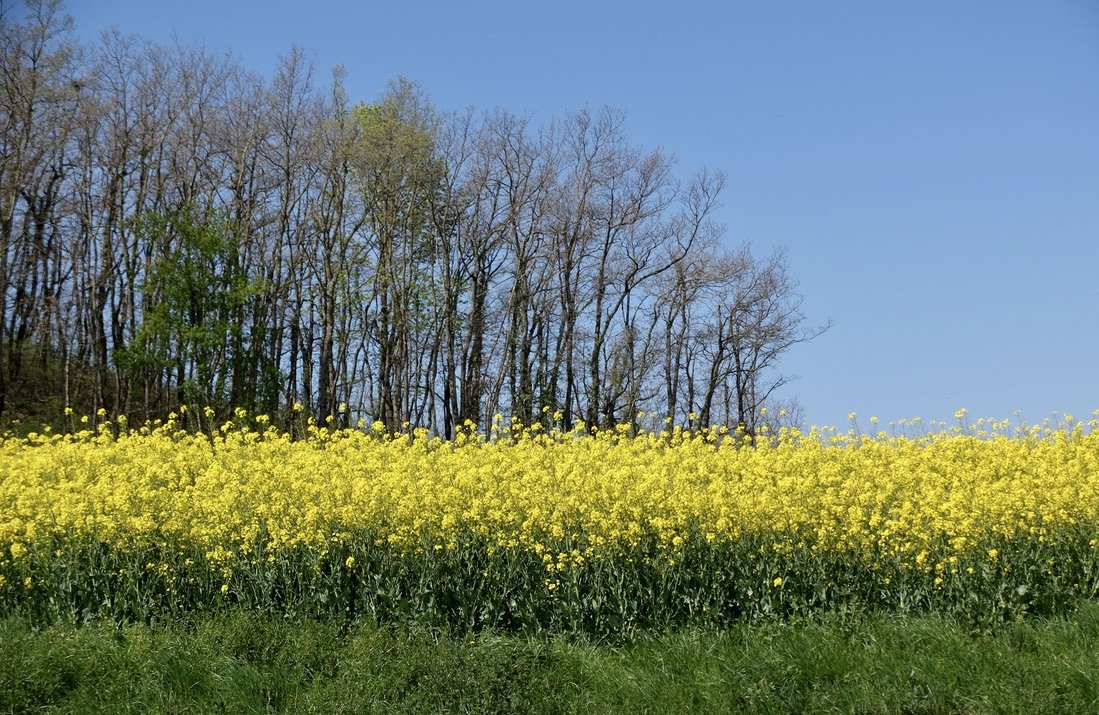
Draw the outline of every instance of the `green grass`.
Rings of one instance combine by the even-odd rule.
[[[822,623],[773,623],[714,631],[686,631],[645,635],[613,645],[577,639],[482,635],[455,639],[424,631],[359,626],[348,631],[317,621],[291,623],[240,611],[150,626],[101,624],[37,628],[15,617],[0,621],[0,713],[46,712],[175,713],[435,713],[439,712],[606,713],[1080,713],[1099,711],[1099,606],[1091,602],[1071,616],[999,626],[993,633],[975,634],[945,616],[877,616]]]

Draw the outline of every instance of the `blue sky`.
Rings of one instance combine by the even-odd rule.
[[[808,423],[845,426],[850,411],[888,421],[917,417],[954,423],[953,412],[965,406],[971,415],[1039,421],[1055,412],[1087,417],[1099,407],[1099,6],[1094,0],[881,2],[657,2],[648,0],[575,2],[363,0],[359,2],[68,0],[79,37],[91,41],[109,26],[151,39],[226,51],[248,68],[270,75],[281,55],[297,44],[312,58],[322,87],[336,64],[344,64],[352,100],[372,101],[398,74],[420,83],[439,110],[501,107],[543,119],[582,108],[609,105],[628,112],[627,133],[638,145],[674,152],[682,178],[705,166],[727,172],[729,179],[721,213],[730,246],[746,240],[761,254],[784,247],[810,322],[834,321],[834,328],[814,342],[794,348],[780,368],[798,377],[783,392],[801,400]]]

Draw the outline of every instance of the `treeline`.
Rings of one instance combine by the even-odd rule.
[[[581,111],[541,123],[503,110],[440,113],[414,84],[398,79],[373,103],[355,103],[347,96],[340,68],[321,86],[298,49],[283,57],[269,80],[246,71],[227,56],[109,33],[92,45],[79,45],[57,0],[38,0],[24,6],[0,5],[0,296],[0,418],[74,410],[156,418],[182,404],[212,407],[221,418],[235,407],[286,417],[296,404],[319,418],[380,420],[393,431],[408,423],[449,435],[467,420],[482,425],[497,412],[527,422],[544,417],[603,425],[633,420],[642,410],[701,423],[741,424],[751,432],[784,377],[774,366],[784,351],[821,331],[805,327],[800,298],[780,253],[761,259],[744,246],[727,250],[723,230],[713,219],[725,177],[705,171],[681,182],[669,155],[630,144],[620,111]]]

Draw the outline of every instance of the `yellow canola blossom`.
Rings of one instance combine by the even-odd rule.
[[[1006,433],[1000,424],[980,435],[961,427],[921,437],[786,431],[774,440],[745,448],[723,430],[672,430],[628,436],[626,429],[589,434],[512,426],[485,435],[469,432],[450,443],[420,432],[390,437],[377,430],[332,431],[313,426],[307,438],[295,440],[271,427],[260,433],[237,425],[211,435],[188,434],[173,423],[125,431],[115,438],[107,431],[0,440],[0,560],[18,560],[39,541],[89,538],[117,548],[184,545],[198,549],[213,562],[230,564],[258,550],[305,549],[324,555],[332,546],[365,535],[397,549],[448,549],[473,537],[491,549],[523,549],[546,555],[551,571],[582,564],[601,553],[624,553],[649,537],[670,553],[682,548],[688,534],[703,535],[708,544],[735,541],[748,534],[772,537],[775,549],[852,552],[871,560],[894,557],[924,570],[950,568],[952,552],[990,556],[989,539],[1022,537],[1045,543],[1069,534],[1099,532],[1099,432],[1085,433],[1079,424]]]

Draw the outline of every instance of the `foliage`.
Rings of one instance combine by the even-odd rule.
[[[217,212],[189,206],[170,213],[148,212],[139,219],[137,232],[145,240],[157,247],[142,290],[146,300],[141,321],[130,344],[116,352],[115,358],[122,367],[140,372],[165,369],[175,378],[181,402],[203,406],[214,405],[224,411],[232,396],[230,378],[239,377],[231,367],[240,359],[244,337],[243,317],[250,301],[262,291],[261,282],[248,279],[239,259],[239,238],[231,222]]]

